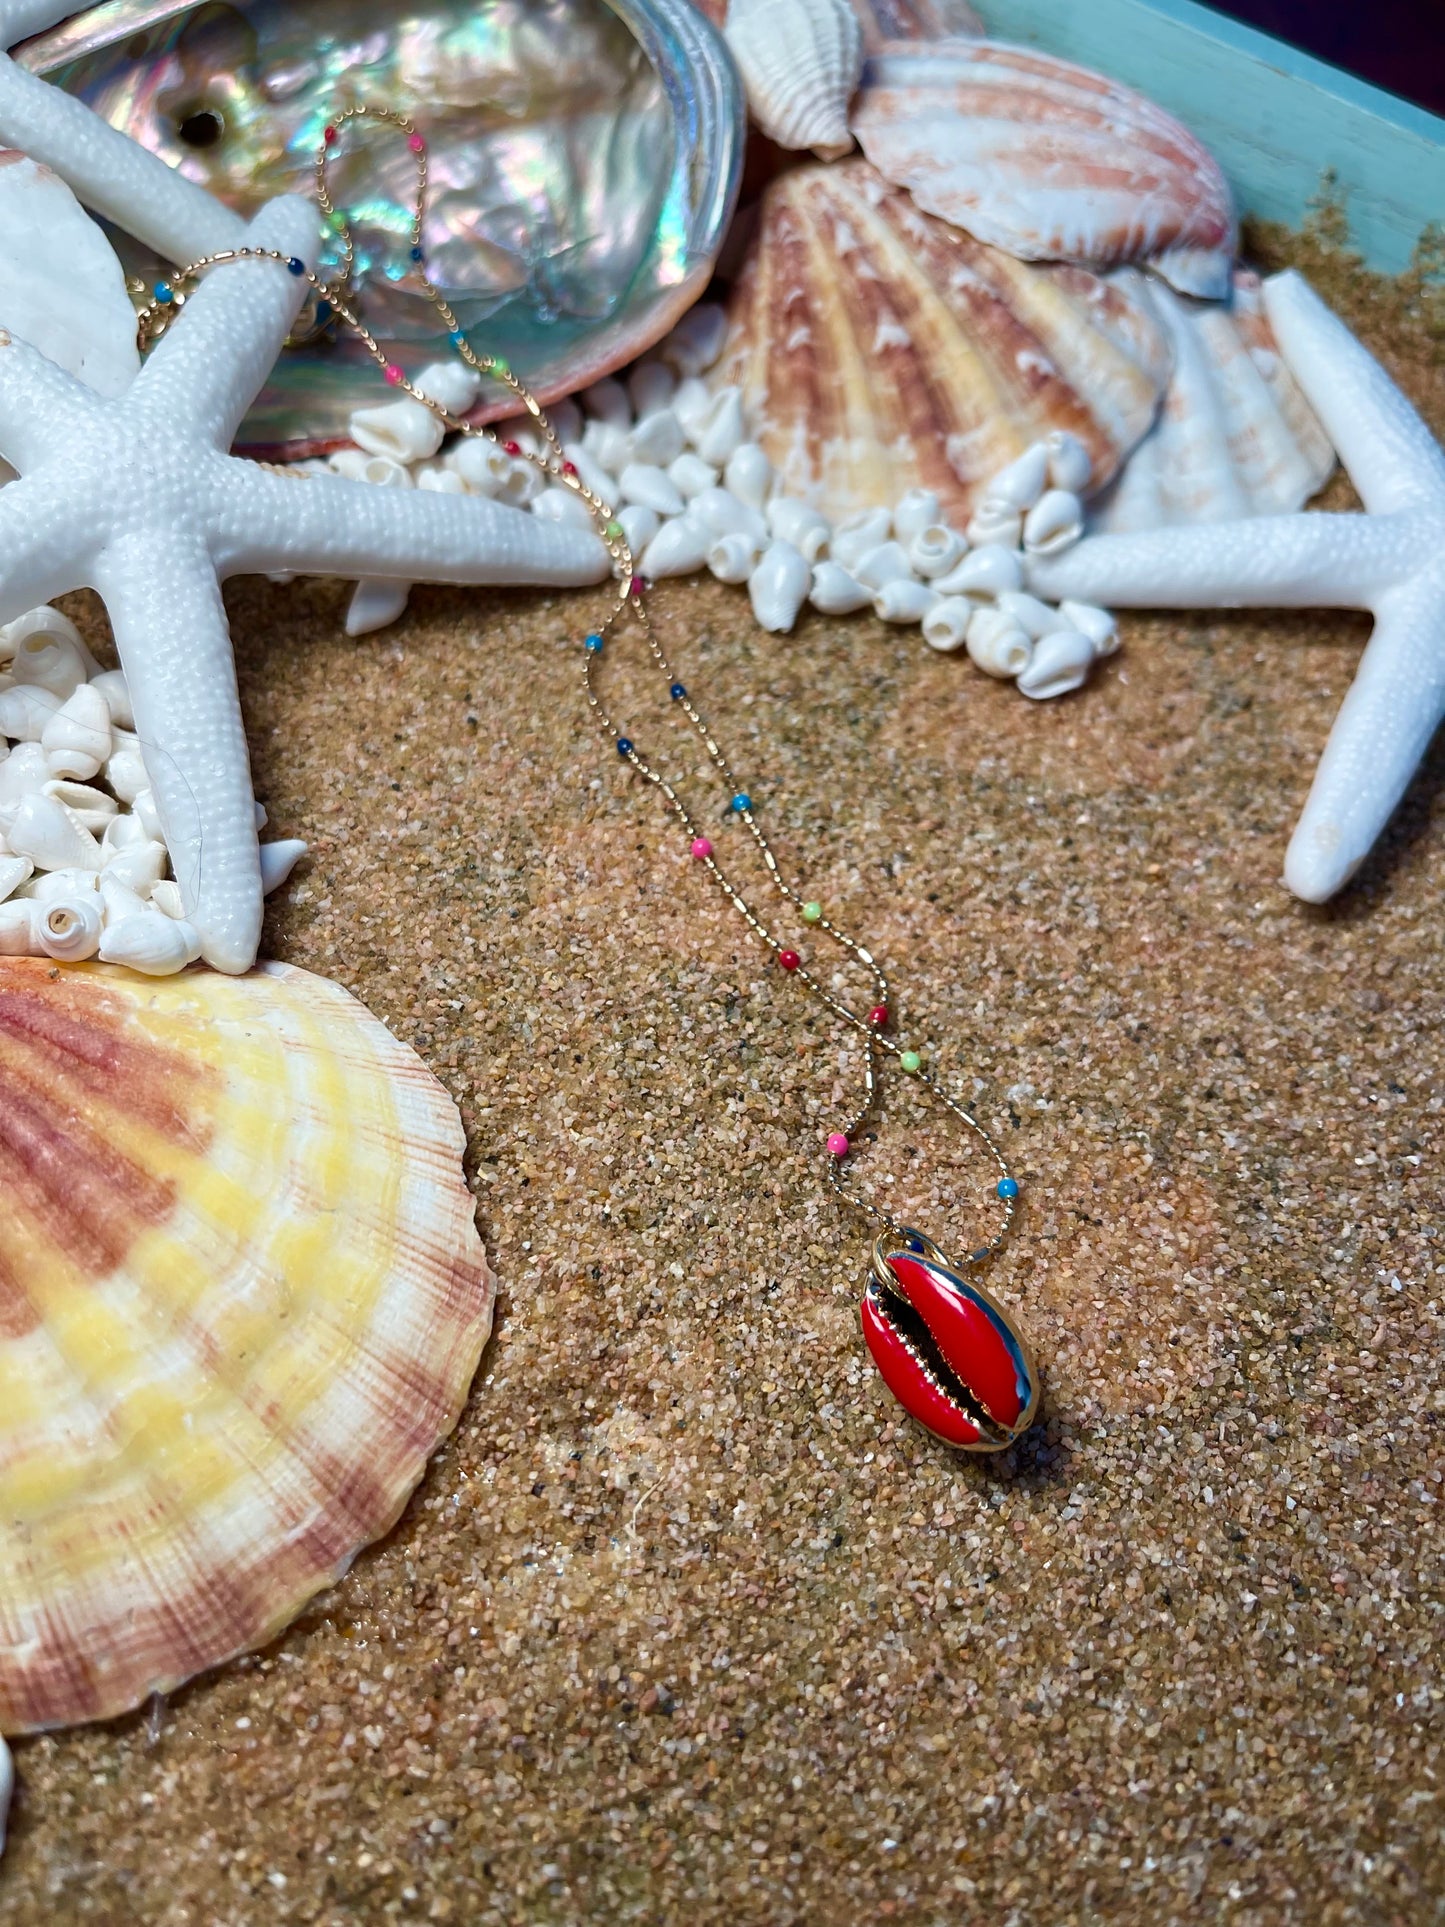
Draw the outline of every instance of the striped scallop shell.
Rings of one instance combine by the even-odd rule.
[[[764,134],[786,150],[814,149],[825,159],[846,153],[854,144],[848,129],[848,106],[863,67],[863,32],[850,0],[730,0],[723,33],[741,75],[751,117]]]
[[[1207,148],[1163,110],[1131,89],[1037,50],[957,38],[929,44],[894,43],[867,61],[849,124],[865,154],[886,178],[908,189],[920,206],[983,240],[1027,259],[1060,259],[1102,267],[1147,263],[1183,292],[1210,297],[1226,296],[1237,236],[1232,201],[1223,173]]]
[[[1057,428],[1083,441],[1098,481],[1110,478],[1153,420],[1169,370],[1168,339],[1147,306],[1083,269],[1030,265],[931,219],[862,160],[793,170],[773,182],[764,196],[758,228],[731,300],[729,337],[714,379],[741,386],[745,412],[789,494],[813,503],[834,521],[864,506],[891,505],[910,487],[934,489],[945,516],[963,525],[982,486],[1028,445]]]
[[[1116,279],[1153,307],[1173,342],[1173,369],[1158,421],[1132,456],[1112,489],[1091,508],[1090,528],[1118,532],[1297,511],[1321,488],[1335,467],[1333,446],[1281,357],[1265,314],[1259,277],[1250,270],[1238,269],[1229,304],[1198,304],[1127,269]]]
[[[153,982],[101,965],[57,973],[44,962],[0,961],[0,1683],[0,1731],[12,1733],[114,1715],[273,1635],[396,1519],[436,1443],[455,1423],[491,1323],[492,1287],[461,1171],[462,1133],[453,1104],[416,1057],[340,987],[283,964],[237,979],[202,971]]]

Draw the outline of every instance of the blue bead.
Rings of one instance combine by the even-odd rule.
[[[155,297],[161,304],[170,304],[174,299],[173,291],[166,282],[160,281],[155,284],[153,291]]]
[[[464,345],[465,337],[461,330],[450,330],[448,338],[452,345],[459,347]]]
[[[732,798],[731,807],[734,812],[741,813],[752,810],[752,800],[746,792],[740,792]]]
[[[424,257],[424,251],[421,245],[413,245],[410,250],[410,257],[413,262],[421,262]]]
[[[686,695],[686,690],[684,685],[679,682],[675,682],[671,685],[670,692],[671,696],[674,701],[682,700]]]
[[[591,653],[600,653],[604,646],[604,639],[599,633],[591,633],[586,636],[584,640],[585,649]]]
[[[1010,1200],[1017,1197],[1019,1193],[1019,1185],[1013,1177],[1004,1177],[997,1184],[997,1195],[1003,1199]]]
[[[294,276],[298,277],[304,275],[306,270],[304,261],[297,257],[288,257],[286,264],[289,272]]]
[[[634,746],[631,740],[625,737],[618,737],[616,745],[618,754],[625,758],[630,756],[633,752]]]
[[[317,323],[323,323],[329,320],[333,312],[332,305],[324,300],[317,303],[316,314]]]

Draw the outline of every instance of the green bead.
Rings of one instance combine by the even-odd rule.
[[[823,909],[821,904],[815,901],[810,901],[803,904],[802,909],[802,918],[809,923],[816,923],[820,921],[823,915]]]
[[[922,1059],[918,1052],[911,1050],[901,1051],[899,1060],[901,1068],[906,1072],[911,1074],[917,1072],[921,1069]]]
[[[606,532],[609,537],[618,538],[624,535],[624,531],[622,525],[617,520],[611,520],[606,526]]]

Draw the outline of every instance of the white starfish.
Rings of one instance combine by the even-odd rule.
[[[82,584],[97,588],[106,605],[127,679],[146,766],[186,909],[209,963],[237,972],[253,963],[261,925],[262,890],[247,753],[220,582],[234,573],[278,571],[463,583],[589,583],[606,575],[610,560],[598,539],[478,498],[377,488],[332,477],[292,478],[227,454],[236,428],[279,351],[307,284],[278,261],[244,261],[212,268],[129,389],[116,400],[103,399],[22,341],[0,330],[0,451],[21,474],[0,491],[0,623]],[[295,197],[269,203],[243,233],[243,242],[310,262],[319,236],[315,208]]]
[[[1297,897],[1322,902],[1347,883],[1390,818],[1445,713],[1445,456],[1420,417],[1376,360],[1294,271],[1266,282],[1265,304],[1281,353],[1329,434],[1365,506],[1365,514],[1303,513],[1093,538],[1054,558],[1030,564],[1030,585],[1042,596],[1133,607],[1350,607],[1373,611],[1374,631],[1331,732],[1285,859],[1284,880]]]

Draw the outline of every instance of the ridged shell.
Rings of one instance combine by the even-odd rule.
[[[846,153],[854,144],[848,128],[848,106],[863,67],[863,32],[850,0],[729,0],[724,36],[741,75],[751,115],[761,131],[785,150],[816,149],[825,159]]]
[[[1158,421],[1131,457],[1113,488],[1091,508],[1090,529],[1124,531],[1296,511],[1323,486],[1334,468],[1334,449],[1279,353],[1265,315],[1259,276],[1244,268],[1236,271],[1230,304],[1197,304],[1129,270],[1116,279],[1153,305],[1175,346],[1173,370]]]
[[[0,323],[104,396],[123,394],[139,369],[134,311],[119,262],[100,227],[81,207],[70,189],[54,173],[15,150],[0,149]]]
[[[893,41],[927,41],[958,37],[981,36],[985,30],[983,21],[966,0],[853,0],[863,28],[865,52],[871,54]]]
[[[886,178],[909,189],[920,206],[985,241],[1028,259],[1060,259],[1102,267],[1147,263],[1185,293],[1218,298],[1227,294],[1237,235],[1232,203],[1223,172],[1205,147],[1166,112],[1134,91],[1047,53],[985,41],[957,40],[926,45],[894,44],[868,60],[849,123],[863,151]]]
[[[1055,429],[1066,429],[1085,443],[1097,478],[1108,478],[1151,423],[1170,368],[1167,339],[1149,308],[1081,268],[1030,266],[922,214],[908,197],[858,160],[791,171],[771,184],[730,307],[730,333],[715,379],[741,386],[747,419],[777,470],[785,492],[813,503],[834,521],[869,505],[892,505],[910,487],[936,490],[945,516],[962,526],[982,485],[1033,442]]]
[[[543,400],[570,392],[635,357],[668,331],[706,285],[733,210],[744,129],[741,89],[725,47],[688,0],[405,0],[115,0],[81,10],[16,55],[241,212],[285,190],[311,195],[316,144],[338,101],[386,106],[413,115],[430,142],[430,205],[424,238],[428,267],[480,351],[503,355]],[[354,214],[365,318],[394,358],[414,370],[449,350],[434,307],[405,286],[414,159],[395,132],[350,130],[331,169],[334,199]],[[378,398],[375,367],[348,338],[284,355],[243,426],[240,441],[250,453],[301,455],[344,441],[350,410]],[[152,279],[159,264],[132,249],[126,265]]]
[[[461,1172],[462,1134],[454,1105],[418,1059],[340,987],[274,963],[243,979],[196,971],[158,983],[106,966],[3,960],[0,976],[0,1730],[11,1733],[114,1715],[241,1651],[262,1645],[396,1519],[436,1443],[455,1423],[491,1323],[492,1287]]]

